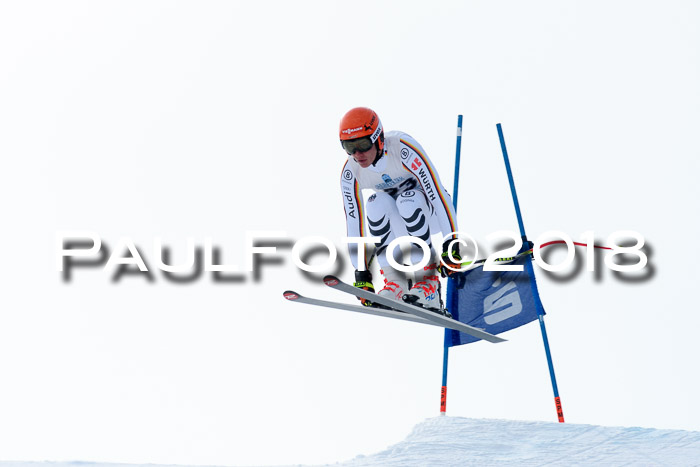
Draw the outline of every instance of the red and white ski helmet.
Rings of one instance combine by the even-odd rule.
[[[339,134],[341,144],[345,141],[353,140],[368,137],[372,143],[377,143],[378,151],[383,151],[384,141],[383,127],[377,113],[367,107],[356,107],[347,112],[342,118],[340,123]]]

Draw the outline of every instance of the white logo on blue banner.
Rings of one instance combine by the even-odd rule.
[[[537,319],[537,298],[533,296],[530,278],[525,270],[519,271],[485,271],[481,264],[476,267],[463,273],[462,282],[452,281],[448,284],[447,307],[458,321],[481,328],[490,333],[497,334],[513,329]],[[453,346],[474,342],[480,339],[455,331],[446,332],[446,346]],[[531,259],[528,256],[523,255],[510,264],[522,265]]]
[[[484,314],[483,318],[486,323],[490,325],[495,324],[517,315],[523,310],[522,303],[515,281],[511,281],[495,292],[484,298]],[[497,287],[501,282],[499,278],[491,287]]]

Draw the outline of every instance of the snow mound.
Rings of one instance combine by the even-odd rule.
[[[533,422],[443,417],[437,417],[421,422],[405,440],[379,453],[369,456],[361,456],[339,465],[343,467],[382,466],[402,466],[533,465],[564,466],[581,465],[700,466],[700,432],[635,428],[609,427],[541,422]]]
[[[541,466],[700,466],[700,432],[691,431],[612,427],[555,423],[461,418],[457,417],[435,417],[418,424],[406,439],[377,454],[358,457],[350,461],[332,464],[336,467],[390,466],[410,467],[453,466],[490,466],[494,465]],[[16,462],[0,461],[0,467],[133,467],[140,465],[151,467],[177,467],[151,464],[119,464],[84,462]]]

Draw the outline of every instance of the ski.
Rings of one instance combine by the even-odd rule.
[[[426,309],[392,300],[371,292],[360,289],[346,283],[334,276],[329,275],[324,278],[324,283],[330,287],[357,297],[363,298],[390,308],[416,316],[435,323],[440,326],[462,332],[493,343],[505,342],[507,340],[486,332],[481,329],[470,326],[455,320],[433,312]]]
[[[294,291],[288,290],[283,293],[284,298],[290,301],[300,303],[361,313],[397,319],[431,325],[440,327],[441,325],[414,315],[393,310],[341,303],[305,297]]]

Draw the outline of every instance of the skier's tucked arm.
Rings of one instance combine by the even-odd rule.
[[[346,162],[341,173],[341,190],[343,197],[347,228],[347,237],[362,237],[364,234],[364,225],[365,219],[364,210],[364,206],[357,179],[353,170],[350,164]],[[354,268],[356,269],[354,286],[373,292],[375,291],[372,281],[372,276],[369,270],[370,257],[368,257],[366,243],[359,244],[350,242],[349,245],[349,255]],[[358,248],[363,248],[363,271],[359,270],[359,261]],[[371,302],[360,298],[363,305],[371,306]]]
[[[350,164],[347,161],[341,172],[341,191],[343,198],[348,237],[360,237],[364,235],[364,225],[365,221],[363,201],[356,176]],[[349,254],[354,268],[358,270],[358,244],[350,242],[349,245]],[[368,269],[368,258],[365,249],[364,262],[365,260],[364,269]],[[366,248],[363,243],[359,248]]]

